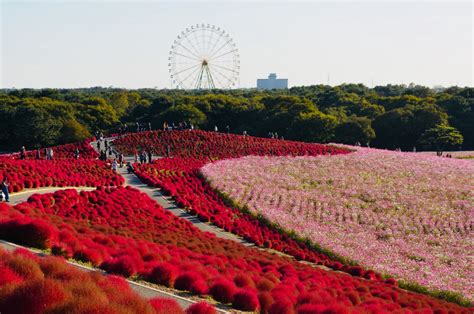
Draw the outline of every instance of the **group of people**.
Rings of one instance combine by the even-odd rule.
[[[180,122],[176,124],[173,121],[170,125],[169,123],[165,121],[163,124],[163,131],[183,130],[194,130],[195,128],[194,124],[186,122],[187,121]]]
[[[134,156],[135,162],[140,162],[141,164],[148,163],[152,163],[153,159],[153,153],[151,150],[145,151],[147,150],[142,150],[140,153],[136,152],[135,152]]]
[[[51,147],[47,147],[49,148],[44,148],[43,152],[46,160],[53,160],[54,158],[54,149]],[[28,158],[28,154],[26,149],[25,146],[22,146],[19,152],[19,159],[21,160],[25,160]],[[39,160],[43,158],[42,156],[41,149],[37,148],[34,152],[34,158],[35,160]],[[78,148],[76,148],[73,153],[73,157],[78,160],[80,156],[80,152]]]
[[[279,137],[277,132],[269,132],[268,135],[269,138],[275,139],[279,139],[284,140],[284,137],[282,136]]]

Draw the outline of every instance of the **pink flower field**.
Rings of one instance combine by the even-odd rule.
[[[215,188],[226,194],[241,206],[246,206],[253,213],[262,215],[287,231],[291,231],[339,255],[380,272],[392,275],[401,280],[416,283],[435,290],[446,290],[459,293],[470,300],[474,300],[474,274],[472,266],[474,207],[474,161],[451,159],[416,153],[402,153],[357,147],[357,152],[344,155],[308,157],[263,157],[251,156],[214,162],[203,167],[201,172]]]

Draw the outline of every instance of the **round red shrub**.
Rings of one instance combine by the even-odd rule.
[[[103,262],[100,267],[110,273],[120,275],[125,277],[129,277],[137,273],[137,267],[135,261],[131,257],[125,255]]]
[[[154,298],[149,301],[152,306],[157,314],[184,314],[184,312],[176,301],[172,299],[158,298]]]
[[[234,283],[235,283],[237,287],[242,287],[240,288],[247,287],[254,287],[255,285],[253,281],[248,275],[243,274],[239,274],[234,277]]]
[[[258,296],[260,307],[260,312],[264,314],[270,313],[269,312],[270,308],[274,302],[274,300],[270,293],[266,291],[259,293]]]
[[[255,292],[254,292],[250,290],[239,289],[234,295],[234,299],[232,303],[233,307],[239,310],[246,311],[254,311],[258,309],[259,307],[259,301],[257,296]]]
[[[31,314],[42,313],[56,304],[66,299],[67,293],[59,283],[50,279],[43,280],[38,280],[26,282],[21,285],[9,296],[0,304],[0,312],[5,313],[27,313]]]
[[[174,265],[167,263],[163,263],[163,264],[156,266],[152,271],[150,277],[151,281],[158,284],[164,285],[168,287],[172,287],[178,274],[178,270]]]
[[[194,294],[199,295],[203,295],[208,294],[209,290],[209,288],[207,284],[204,280],[200,279],[193,282],[190,287],[190,291]]]
[[[293,304],[287,299],[282,299],[284,300],[278,300],[274,303],[271,306],[268,313],[271,314],[294,314],[295,312]]]
[[[186,309],[186,314],[216,314],[216,311],[214,307],[205,302],[199,302],[192,305]]]
[[[223,279],[218,281],[211,285],[209,292],[212,297],[216,300],[222,303],[232,303],[234,294],[235,294],[237,289],[233,282],[228,281],[228,280]]]
[[[188,271],[183,273],[177,277],[176,278],[174,284],[174,288],[178,289],[179,290],[184,290],[191,291],[192,285],[196,282],[203,279],[201,277],[197,272],[192,271]]]

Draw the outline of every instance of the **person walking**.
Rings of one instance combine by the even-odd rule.
[[[120,168],[122,168],[124,164],[124,156],[121,152],[119,155],[119,160]]]
[[[153,155],[152,151],[150,149],[148,152],[148,162],[151,164],[152,163]]]
[[[9,202],[9,192],[8,188],[9,184],[8,180],[5,175],[1,183],[0,187],[2,192],[3,192],[5,199],[6,202]]]
[[[53,148],[49,148],[49,154],[50,160],[53,160],[54,156],[54,153]]]
[[[24,160],[25,158],[26,160],[26,151],[25,146],[22,146],[20,152],[20,159]]]
[[[39,147],[36,151],[35,155],[35,159],[37,160],[41,159],[41,153]]]

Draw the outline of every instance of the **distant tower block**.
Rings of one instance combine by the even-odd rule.
[[[269,90],[274,89],[287,89],[288,87],[288,79],[277,79],[277,77],[276,73],[270,73],[268,77],[268,79],[257,79],[257,89]]]

